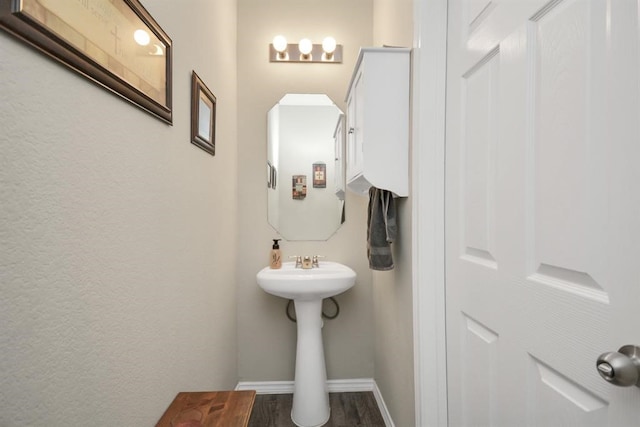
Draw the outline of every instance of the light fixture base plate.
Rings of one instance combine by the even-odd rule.
[[[298,44],[287,44],[287,50],[282,54],[275,50],[272,43],[269,46],[269,58],[270,62],[290,62],[313,63],[342,63],[343,46],[337,43],[336,48],[331,57],[327,57],[327,54],[323,51],[322,44],[312,44],[313,48],[310,54],[305,56],[300,53],[298,46]]]

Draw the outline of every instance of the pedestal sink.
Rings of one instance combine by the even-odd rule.
[[[315,427],[323,425],[329,420],[330,414],[328,391],[326,383],[326,371],[321,330],[323,324],[321,315],[323,299],[342,293],[352,287],[355,283],[356,273],[348,267],[336,262],[320,262],[318,267],[310,269],[295,268],[295,262],[284,262],[281,269],[263,268],[257,275],[257,282],[264,291],[273,295],[294,300],[297,322],[297,343],[294,392],[291,416],[293,422],[299,427]]]

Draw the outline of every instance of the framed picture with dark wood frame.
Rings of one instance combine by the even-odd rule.
[[[191,125],[191,142],[206,151],[212,155],[215,155],[215,138],[216,98],[197,74],[194,70],[192,73],[192,82]]]
[[[169,124],[172,124],[172,41],[138,0],[78,0],[72,1],[30,0],[0,0],[0,28],[33,46],[45,54]]]

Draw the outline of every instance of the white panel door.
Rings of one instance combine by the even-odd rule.
[[[447,355],[450,423],[454,426],[640,426],[640,387],[616,387],[601,379],[595,368],[597,356],[627,344],[640,345],[640,321],[637,316],[640,299],[640,129],[639,8],[637,0],[450,0],[447,83],[446,218]]]

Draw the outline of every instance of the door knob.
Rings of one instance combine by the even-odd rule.
[[[602,354],[598,357],[596,365],[598,372],[602,378],[614,385],[625,387],[634,385],[640,387],[640,347],[629,345],[625,345],[616,352],[610,352]]]

